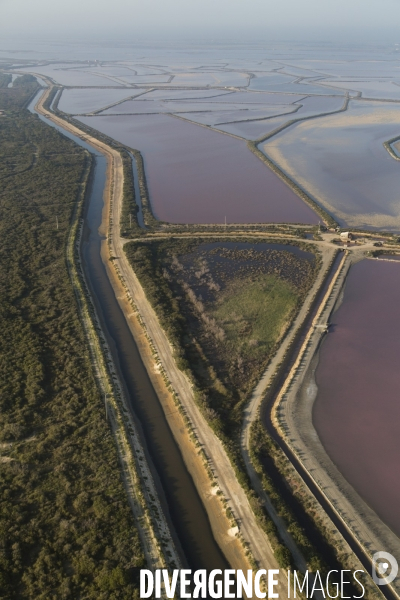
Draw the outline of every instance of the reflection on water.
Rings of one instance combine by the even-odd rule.
[[[386,140],[400,134],[400,105],[377,102],[363,102],[354,100],[350,102],[349,110],[338,114],[305,122],[294,126],[262,145],[263,150],[308,191],[338,217],[342,224],[364,226],[371,229],[375,228],[400,229],[400,204],[399,200],[400,178],[400,164],[391,157],[382,145]]]
[[[333,332],[327,336],[322,346],[316,374],[318,393],[313,412],[314,425],[327,452],[341,472],[357,491],[393,530],[396,534],[400,536],[400,480],[398,476],[400,457],[400,438],[399,433],[400,413],[399,390],[400,322],[399,316],[400,296],[400,265],[392,262],[365,260],[352,267],[346,284],[343,303],[333,317]]]

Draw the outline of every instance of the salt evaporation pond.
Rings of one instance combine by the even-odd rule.
[[[288,121],[294,119],[306,118],[323,113],[331,112],[340,110],[343,105],[343,97],[333,97],[311,96],[301,100],[290,106],[294,114],[282,117],[277,117],[272,119],[247,122],[241,122],[219,125],[217,128],[223,131],[237,135],[246,139],[256,140],[270,133]]]
[[[117,89],[113,88],[105,89],[64,89],[59,102],[58,107],[61,111],[72,114],[76,114],[90,112],[104,108],[115,102],[121,101],[125,98],[129,98],[136,94],[143,93],[144,90],[128,90],[123,88]]]
[[[170,100],[195,100],[205,98],[216,98],[220,96],[224,96],[229,97],[233,92],[211,89],[213,90],[203,90],[199,89],[195,90],[184,90],[158,89],[149,91],[148,96],[149,99]]]
[[[161,85],[169,83],[171,79],[171,76],[167,74],[143,75],[134,75],[132,71],[131,75],[115,78],[117,79],[126,83],[126,84],[139,86],[152,84]]]
[[[100,87],[118,86],[118,82],[117,82],[108,76],[94,74],[83,69],[81,65],[76,67],[76,70],[71,68],[70,64],[67,63],[63,64],[57,64],[57,66],[47,66],[23,67],[19,69],[24,70],[50,77],[57,83],[67,86]],[[119,84],[122,88],[123,83]]]
[[[400,414],[399,381],[400,331],[399,307],[400,303],[400,264],[392,262],[364,260],[351,268],[346,284],[343,303],[333,317],[334,328],[322,345],[316,375],[318,393],[313,412],[314,425],[328,454],[345,478],[396,534],[400,536],[400,480],[398,476],[400,459],[400,437],[399,432]]]
[[[298,68],[314,71],[318,74],[330,77],[333,76],[358,77],[369,78],[367,77],[397,76],[399,71],[399,63],[396,59],[392,61],[388,60],[386,55],[382,60],[375,52],[371,60],[358,59],[354,53],[350,53],[347,59],[343,57],[339,60],[337,55],[334,60],[324,59],[313,59],[309,60],[305,59],[294,59],[290,61],[292,66],[297,65]],[[285,70],[292,68],[285,67]]]
[[[292,94],[256,91],[253,92],[249,91],[243,91],[239,92],[233,92],[228,95],[219,96],[212,100],[217,103],[220,102],[225,103],[227,100],[232,103],[249,104],[290,104],[302,100],[305,96],[304,94],[296,95],[297,94]]]
[[[248,114],[253,110],[260,112],[262,105],[231,103],[227,102],[223,104],[219,104],[211,101],[205,102],[201,102],[197,100],[186,101],[174,100],[151,100],[146,93],[135,100],[128,100],[103,112],[104,115],[113,114],[146,114],[159,112],[160,113],[172,113],[189,112],[193,113],[200,112],[220,112],[244,110],[248,109]],[[266,105],[265,110],[262,114],[271,114],[271,105]],[[272,107],[272,115],[275,111],[275,107]],[[285,108],[284,109],[280,112],[284,112]]]
[[[297,118],[297,112],[295,112],[283,117],[276,117],[269,119],[259,120],[247,122],[238,122],[215,126],[219,130],[249,140],[256,140],[264,137],[289,121],[289,120]]]
[[[282,222],[317,223],[319,218],[306,204],[248,149],[245,142],[167,115],[136,116],[80,117],[80,121],[133,148],[139,149],[143,154],[148,185],[153,209],[158,219],[176,223],[223,223],[226,217],[229,223]]]
[[[246,123],[250,120],[257,119],[261,119],[274,116],[278,114],[291,114],[295,108],[290,105],[275,106],[271,105],[266,107],[262,110],[244,107],[238,110],[212,110],[205,112],[187,112],[177,113],[192,121],[202,124],[218,127],[227,123]]]
[[[375,102],[351,101],[348,111],[300,123],[286,130],[260,146],[267,155],[322,204],[344,225],[363,227],[371,229],[379,228],[400,231],[400,163],[391,157],[382,144],[392,137],[400,134],[400,106],[391,103]]]
[[[372,80],[368,81],[351,80],[347,79],[325,82],[331,86],[361,93],[362,97],[376,99],[387,99],[400,101],[400,79],[398,73],[396,81],[386,80],[380,80],[376,81]]]
[[[278,92],[298,94],[318,94],[322,95],[326,94],[329,95],[333,94],[340,95],[344,94],[344,91],[340,90],[329,89],[328,87],[320,86],[313,82],[309,83],[303,82],[296,83],[293,77],[287,78],[285,79],[292,79],[292,81],[279,83],[274,81],[271,82],[269,77],[252,78],[250,85],[250,90],[261,90],[270,91],[274,90]]]
[[[200,72],[194,73],[184,73],[176,74],[170,85],[185,86],[208,86],[212,87],[225,86],[247,87],[249,82],[249,77],[246,73],[216,71],[212,72]]]

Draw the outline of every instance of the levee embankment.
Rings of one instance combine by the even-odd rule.
[[[186,426],[186,416],[191,410],[185,402],[185,396],[193,396],[190,384],[184,377],[184,391],[180,390],[179,372],[177,382],[169,371],[178,371],[172,355],[172,350],[126,258],[122,248],[124,241],[119,235],[119,227],[123,193],[123,172],[121,156],[118,151],[93,137],[83,133],[74,125],[49,112],[43,106],[49,90],[38,106],[38,112],[59,126],[93,146],[107,158],[107,182],[108,192],[103,213],[102,233],[110,238],[102,243],[102,256],[117,298],[128,324],[141,351],[141,355],[171,428],[176,436],[187,467],[198,487],[198,491],[207,510],[214,535],[231,565],[245,570],[251,567],[250,558],[253,554],[264,568],[278,568],[266,535],[259,531],[246,496],[237,481],[229,460],[205,421],[196,421],[190,413],[189,417],[196,428],[198,439],[203,427],[209,430],[216,452],[202,436],[199,447],[192,441],[190,432]],[[218,479],[218,487],[212,487],[208,474],[209,462],[206,467],[203,459],[204,447],[212,461],[214,474]],[[178,411],[173,399],[174,394],[178,396],[186,414],[182,416]],[[231,518],[227,516],[227,504],[234,516],[234,528]],[[174,390],[165,383],[165,371]],[[160,373],[160,361],[163,368],[163,374]],[[132,300],[137,308],[133,310]],[[222,458],[217,454],[222,450]],[[241,544],[244,537],[246,545]],[[239,521],[240,531],[236,528]],[[220,501],[220,492],[224,500]]]
[[[272,411],[272,420],[281,437],[325,500],[339,518],[342,525],[349,532],[369,562],[373,554],[383,548],[395,556],[400,556],[400,541],[369,507],[344,478],[330,459],[321,443],[312,423],[312,408],[317,392],[314,375],[318,360],[318,351],[329,326],[329,320],[335,308],[341,300],[341,296],[348,272],[353,263],[364,257],[360,252],[346,252],[339,268],[329,287],[294,363],[275,401]],[[392,584],[390,591],[394,597],[399,596],[398,585]]]
[[[122,284],[129,298],[133,302],[145,329],[146,335],[153,348],[153,358],[147,369],[162,368],[168,382],[184,409],[196,434],[197,442],[207,455],[209,466],[213,474],[213,483],[217,483],[217,489],[212,489],[210,479],[208,485],[197,488],[209,514],[214,533],[230,563],[239,568],[249,568],[242,563],[248,563],[241,545],[234,545],[236,528],[230,523],[224,524],[220,517],[214,514],[210,504],[218,488],[222,493],[233,515],[238,532],[258,564],[264,568],[279,568],[266,535],[259,527],[244,490],[238,482],[233,468],[222,443],[208,425],[196,404],[191,383],[185,374],[178,369],[174,358],[173,349],[160,325],[156,314],[148,301],[142,288],[123,251],[123,245],[126,241],[118,236],[118,225],[120,221],[121,203],[113,202],[111,215],[112,223],[112,231],[109,241],[112,255],[119,257],[115,261]],[[198,451],[193,443],[191,449],[184,444],[180,446],[189,470],[194,467],[199,457]],[[194,480],[199,479],[196,468],[191,472]],[[175,434],[179,441],[179,431],[175,428]],[[216,529],[217,519],[220,525]]]
[[[115,439],[122,470],[122,475],[129,501],[141,539],[147,563],[152,568],[179,567],[181,562],[173,541],[167,521],[163,513],[162,507],[157,495],[156,487],[140,439],[136,424],[129,412],[126,396],[116,374],[116,368],[93,302],[83,267],[81,252],[82,231],[84,222],[82,218],[84,198],[89,177],[89,172],[83,185],[79,205],[73,216],[68,240],[66,256],[68,269],[75,294],[83,328],[87,339],[97,382],[105,400],[105,412]],[[47,89],[38,101],[36,109],[39,114],[47,114],[43,106],[49,94]]]

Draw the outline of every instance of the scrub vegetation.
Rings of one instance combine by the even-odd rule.
[[[255,384],[268,363],[289,323],[297,311],[314,278],[319,263],[313,254],[295,255],[290,246],[238,241],[220,241],[212,243],[200,239],[196,240],[175,240],[147,242],[136,241],[128,243],[125,247],[128,257],[174,346],[179,366],[188,371],[195,384],[196,395],[200,405],[215,431],[223,437],[233,439],[241,423],[243,406]]]
[[[123,237],[130,237],[140,235],[143,233],[143,229],[138,225],[137,215],[139,208],[136,199],[132,166],[132,160],[128,153],[125,149],[121,149],[120,152],[122,157],[124,174],[124,179],[123,198],[120,222],[120,235]]]
[[[268,243],[263,240],[229,238],[211,242],[207,238],[194,240],[170,238],[162,241],[137,240],[124,245],[127,255],[174,348],[178,367],[187,372],[193,383],[196,401],[210,425],[223,442],[234,466],[237,478],[246,491],[253,510],[268,536],[279,564],[285,568],[292,565],[291,553],[281,542],[276,528],[250,484],[243,462],[238,441],[244,406],[252,390],[278,346],[283,335],[297,312],[319,269],[320,257],[310,252],[301,252],[299,248],[284,244]],[[302,528],[297,526],[296,532],[303,545],[312,552]],[[309,246],[299,241],[304,250],[310,250]]]
[[[5,111],[0,118],[0,287],[0,306],[2,326],[0,347],[0,599],[131,598],[137,593],[134,567],[142,565],[144,560],[138,536],[120,476],[116,450],[106,422],[102,405],[92,372],[90,360],[65,262],[65,249],[71,215],[90,166],[90,157],[85,151],[23,109],[38,86],[22,76],[11,89],[0,89],[0,109]]]
[[[297,546],[302,553],[307,562],[308,568],[313,571],[319,570],[325,578],[329,571],[337,570],[337,573],[331,573],[331,584],[340,583],[339,574],[341,570],[348,570],[352,571],[359,568],[353,555],[348,553],[348,548],[339,538],[335,527],[330,520],[321,509],[317,501],[276,443],[264,428],[260,421],[255,421],[252,426],[250,452],[252,463],[260,479],[263,488],[274,506],[277,513],[285,523],[287,530],[292,536]],[[363,582],[367,589],[365,598],[370,598],[375,596],[365,576]],[[358,593],[350,584],[345,591],[350,597]],[[278,542],[276,536],[268,534],[273,549]],[[267,532],[271,526],[267,518],[262,524]],[[335,594],[334,584],[330,589],[331,594]]]
[[[9,74],[0,73],[0,89],[3,89],[8,87],[12,80],[12,76],[13,75]]]
[[[27,105],[32,97],[34,92],[40,88],[36,78],[29,74],[21,76],[15,79],[12,89],[7,87],[13,78],[8,74],[0,74],[0,110],[18,110]]]

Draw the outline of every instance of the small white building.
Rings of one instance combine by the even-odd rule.
[[[340,234],[340,238],[342,242],[346,242],[347,243],[349,242],[353,239],[353,235],[349,232],[341,232]]]

